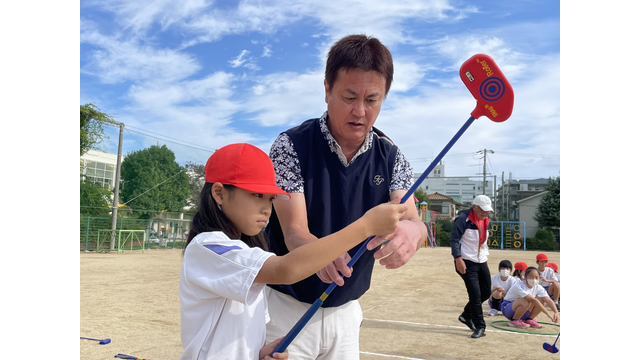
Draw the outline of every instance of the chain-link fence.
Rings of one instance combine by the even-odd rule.
[[[115,230],[141,230],[145,231],[144,242],[135,242],[136,245],[131,247],[127,246],[127,250],[150,249],[182,249],[186,241],[188,232],[190,228],[190,220],[176,219],[141,219],[119,218],[118,217]],[[104,217],[80,217],[80,251],[113,251],[118,250],[113,247],[104,245],[104,241],[105,234],[111,227],[112,218]]]

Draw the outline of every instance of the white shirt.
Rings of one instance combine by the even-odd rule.
[[[180,360],[243,359],[258,359],[260,350],[265,343],[266,335],[266,324],[269,320],[264,290],[265,284],[253,282],[265,260],[274,254],[258,248],[251,248],[240,240],[231,240],[221,232],[208,232],[197,235],[186,248],[182,264],[179,286],[179,293],[181,305],[181,338],[184,351]]]
[[[488,228],[486,231],[486,240],[479,248],[480,236],[480,231],[467,228],[460,238],[461,250],[461,257],[464,259],[479,263],[487,262],[489,253],[489,249],[488,245],[489,241],[489,237]],[[465,221],[472,222],[468,217]]]
[[[493,289],[497,287],[501,287],[506,291],[508,292],[510,288],[518,282],[518,281],[515,277],[508,275],[507,280],[503,281],[500,274],[497,274],[491,277],[491,289]]]
[[[534,297],[548,297],[546,290],[541,286],[539,284],[532,288],[528,287],[526,279],[522,281],[516,282],[509,290],[505,296],[504,301],[512,302],[518,299],[523,298],[527,295],[531,295]]]
[[[541,273],[540,277],[542,278],[559,281],[553,269],[549,267],[545,267],[544,271]],[[540,285],[544,287],[549,287],[552,283],[540,280]]]

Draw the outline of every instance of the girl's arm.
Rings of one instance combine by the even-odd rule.
[[[337,258],[370,236],[390,234],[394,232],[400,219],[407,210],[407,204],[394,204],[386,203],[376,206],[368,211],[360,218],[342,230],[296,248],[283,256],[271,256],[265,262],[253,282],[273,284],[292,284],[306,278],[322,269]]]
[[[524,298],[530,302],[533,302],[535,306],[539,307],[554,323],[557,322],[558,318],[556,317],[556,313],[552,314],[548,312],[548,311],[541,302],[530,294],[526,295]],[[551,299],[548,297],[543,301],[547,301],[546,299]],[[555,309],[555,304],[554,307]]]

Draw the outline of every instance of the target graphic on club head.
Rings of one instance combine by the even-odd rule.
[[[481,83],[480,88],[480,94],[483,99],[487,101],[496,101],[500,99],[504,94],[505,88],[504,84],[502,80],[496,77],[491,77],[486,79]]]

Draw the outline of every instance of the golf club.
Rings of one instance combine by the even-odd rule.
[[[553,344],[553,345],[546,342],[543,344],[543,348],[547,351],[553,353],[557,353],[559,350],[555,345],[560,335],[560,333],[558,333],[558,335],[556,339]]]
[[[475,109],[471,112],[471,116],[437,156],[401,199],[400,203],[406,202],[408,198],[412,196],[419,186],[472,123],[476,119],[483,115],[495,122],[503,122],[510,117],[513,109],[514,95],[513,89],[492,58],[484,54],[476,54],[463,63],[459,72],[461,79],[477,101]],[[276,347],[270,355],[277,352],[283,352],[318,310],[329,295],[337,285],[334,281],[328,287],[322,295],[317,299]],[[352,267],[364,252],[368,244],[375,236],[371,236],[364,242],[348,263],[347,267]]]
[[[108,344],[112,341],[109,338],[105,339],[97,339],[82,337],[79,338],[82,339],[97,341],[102,345]]]

